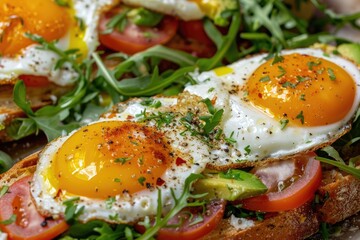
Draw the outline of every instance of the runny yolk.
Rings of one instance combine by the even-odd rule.
[[[173,161],[169,147],[163,135],[154,128],[135,123],[115,121],[106,121],[97,123],[84,127],[68,138],[56,154],[52,162],[52,173],[55,177],[53,178],[46,176],[51,183],[64,193],[93,198],[106,199],[110,196],[121,195],[127,193],[132,194],[148,188],[155,188],[158,182],[163,182],[162,176],[171,165]]]
[[[36,34],[43,37],[45,40],[49,41],[56,40],[64,36],[67,32],[70,24],[72,20],[67,9],[56,4],[54,0],[26,0],[22,1],[8,0],[0,0],[0,55],[5,56],[12,56],[21,53],[21,50],[33,43],[33,42],[23,34],[27,33]]]
[[[353,79],[346,71],[336,64],[325,59],[301,54],[295,53],[288,55],[282,56],[282,61],[273,64],[273,59],[269,60],[260,66],[251,76],[247,84],[248,97],[252,104],[258,107],[279,120],[284,120],[296,125],[313,126],[327,125],[338,121],[344,118],[352,107],[355,96],[355,83]]]

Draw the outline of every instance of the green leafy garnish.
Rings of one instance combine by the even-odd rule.
[[[68,0],[55,0],[55,3],[60,6],[63,7],[70,7],[70,1]]]
[[[14,223],[16,221],[17,217],[17,215],[13,214],[12,214],[9,219],[8,219],[1,221],[0,220],[0,224],[4,225],[8,225]]]
[[[66,207],[65,212],[65,219],[67,223],[72,224],[75,222],[76,222],[77,218],[84,212],[85,207],[83,206],[79,207],[76,203],[80,198],[78,197],[74,197],[63,202],[63,203]]]
[[[146,181],[146,178],[142,176],[143,177],[139,177],[138,180],[139,184],[140,182],[140,185],[144,186],[144,182]]]
[[[137,8],[133,9],[127,13],[127,15],[128,19],[137,25],[141,26],[152,27],[158,25],[163,18],[164,15],[156,12],[151,11],[142,7],[141,8]]]
[[[280,122],[281,126],[281,130],[285,129],[285,128],[289,122],[289,120],[287,119],[281,119]]]
[[[6,153],[0,150],[0,173],[6,172],[9,169],[13,166],[14,162],[10,156]]]
[[[206,104],[206,105],[211,115],[209,116],[200,116],[200,119],[204,121],[206,125],[202,126],[202,130],[203,129],[205,134],[207,135],[211,133],[220,122],[222,118],[224,111],[223,109],[217,110],[219,109],[215,109],[210,100],[210,99],[207,98],[202,101]]]
[[[261,78],[260,78],[259,82],[267,82],[271,80],[269,76],[267,76],[269,75],[265,76]]]
[[[4,196],[8,191],[9,187],[10,186],[5,185],[1,187],[3,188],[0,189],[0,197]]]
[[[154,120],[158,126],[156,127],[160,129],[163,125],[167,126],[172,122],[175,117],[174,113],[170,112],[161,112],[148,114],[145,108],[141,113],[136,115],[136,118],[137,116],[139,122],[142,122]]]
[[[121,163],[123,165],[127,162],[133,158],[129,157],[123,157],[121,158],[117,158],[113,161],[116,163]]]
[[[106,25],[106,29],[102,32],[99,34],[109,34],[113,32],[115,30],[119,32],[123,32],[127,24],[127,13],[131,10],[127,8],[123,8],[121,12],[115,15],[108,21]]]
[[[336,79],[336,76],[333,70],[334,69],[328,68],[327,71],[328,74],[330,79],[333,81],[337,80]]]
[[[190,198],[195,200],[201,198],[207,194],[192,194],[190,191],[192,183],[204,176],[197,174],[192,174],[186,178],[182,194],[177,198],[172,190],[172,194],[175,204],[169,212],[163,217],[161,216],[163,211],[162,210],[162,201],[161,192],[162,191],[158,190],[158,203],[157,214],[155,220],[155,224],[151,227],[149,227],[143,235],[138,238],[138,240],[142,240],[149,239],[154,236],[162,227],[166,227],[169,220],[182,210],[182,209],[186,207],[199,206],[203,206],[204,202],[195,201],[189,202],[188,201]]]
[[[301,111],[296,117],[297,120],[298,118],[303,125],[304,123],[304,118],[303,111]]]

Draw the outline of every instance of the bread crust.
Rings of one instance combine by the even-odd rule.
[[[322,184],[318,191],[323,203],[319,205],[315,206],[313,201],[308,202],[300,207],[292,210],[278,213],[266,218],[262,221],[255,221],[255,225],[243,230],[239,230],[232,226],[229,219],[222,219],[217,228],[204,237],[203,240],[233,239],[254,239],[261,240],[266,239],[277,240],[288,239],[297,240],[304,239],[314,234],[319,230],[319,226],[321,222],[325,222],[333,224],[353,215],[360,211],[360,180],[350,175],[334,170],[325,170]],[[8,172],[0,175],[0,188],[5,185],[9,186],[17,180],[34,173],[38,159],[39,151],[16,163]]]
[[[286,239],[299,240],[308,237],[317,232],[319,228],[319,222],[316,216],[316,213],[312,207],[311,201],[296,209],[290,211],[282,212],[276,215],[261,221],[256,221],[255,225],[249,228],[242,230],[238,230],[231,225],[229,219],[223,219],[215,230],[204,237],[204,240],[218,240],[220,236],[223,239],[255,239],[260,240],[271,239],[288,240]]]
[[[335,170],[331,170],[331,171],[324,173],[333,175],[333,181],[324,185],[319,188],[319,193],[324,203],[318,211],[320,221],[332,224],[336,223],[343,220],[360,211],[360,180],[351,175],[347,175]]]

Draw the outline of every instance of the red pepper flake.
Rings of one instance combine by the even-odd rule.
[[[176,165],[179,166],[185,163],[186,163],[186,161],[179,157],[177,157],[176,161]]]
[[[156,185],[158,186],[162,186],[165,182],[163,179],[159,178],[157,178]]]

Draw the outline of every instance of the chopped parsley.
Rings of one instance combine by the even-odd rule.
[[[123,165],[127,162],[133,158],[129,157],[123,157],[121,158],[117,158],[113,161],[116,163],[121,163]]]
[[[146,178],[142,176],[143,177],[138,178],[138,182],[143,186],[144,186],[144,182],[146,181]]]
[[[261,82],[267,82],[271,80],[269,76],[268,75],[263,77],[258,81]]]
[[[138,117],[140,122],[148,121],[153,120],[157,123],[157,127],[160,128],[164,125],[168,125],[172,122],[175,117],[174,113],[170,112],[166,112],[150,113],[152,114],[148,115],[145,108],[141,113],[136,115],[136,117]]]
[[[318,66],[321,64],[321,61],[315,61],[317,62],[311,61],[307,63],[307,65],[309,69],[309,70],[313,70],[313,67]]]
[[[110,197],[108,198],[107,198],[105,202],[106,206],[106,209],[111,209],[116,200],[116,198],[114,197]]]
[[[292,83],[288,81],[287,81],[281,85],[283,86],[281,87],[288,88],[289,87],[295,89],[297,85],[297,84]]]
[[[282,77],[286,74],[286,70],[281,66],[278,66],[278,68],[280,72],[280,74],[276,77],[280,78]]]
[[[251,152],[250,145],[247,145],[244,149],[246,153],[246,155],[250,154]]]
[[[306,99],[305,98],[305,94],[301,94],[300,96],[300,100],[305,101]]]
[[[141,105],[155,108],[158,108],[162,106],[162,103],[159,101],[151,98],[147,98],[140,102]]]
[[[287,119],[282,119],[281,121],[280,119],[281,129],[281,130],[285,129],[285,128],[289,122],[289,120]]]
[[[330,80],[335,81],[336,80],[336,76],[332,68],[328,68],[327,71],[327,72],[329,76]]]
[[[230,144],[235,144],[237,142],[236,139],[233,138],[234,132],[233,130],[229,137],[227,137],[226,136],[225,141]]]
[[[304,120],[303,111],[302,111],[296,116],[297,117],[295,118],[300,120],[302,124],[304,124]]]
[[[304,82],[310,80],[310,77],[308,77],[296,76],[297,79],[299,83],[302,82]]]

